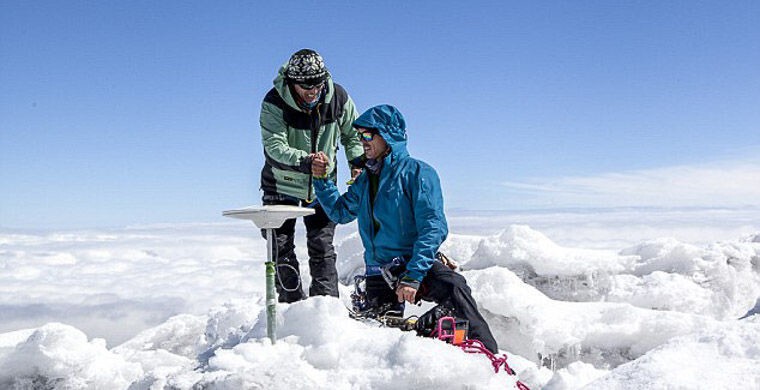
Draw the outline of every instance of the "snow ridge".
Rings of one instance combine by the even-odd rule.
[[[441,249],[458,260],[478,302],[519,379],[532,388],[558,389],[699,388],[733,388],[739,379],[752,389],[760,384],[760,317],[756,312],[760,286],[760,233],[696,246],[673,238],[647,239],[619,250],[564,247],[526,225],[511,225],[496,234],[484,236],[452,234]],[[492,372],[489,361],[482,356],[465,354],[455,347],[390,328],[376,328],[347,318],[347,287],[342,285],[343,300],[320,296],[290,305],[278,304],[278,341],[273,345],[266,336],[263,280],[247,281],[248,286],[220,302],[208,302],[206,312],[177,314],[110,349],[104,339],[89,337],[76,327],[56,322],[0,334],[0,388],[23,389],[120,389],[271,388],[292,389],[501,388],[513,386],[516,378]],[[109,259],[108,269],[123,273],[138,284],[155,279],[154,273],[176,275],[177,292],[190,296],[184,284],[214,291],[230,291],[229,286],[244,286],[240,274],[258,271],[263,258],[253,265],[240,259],[261,257],[264,245],[251,246],[250,237],[230,235],[219,244],[219,235],[188,234],[182,245],[174,246],[163,232],[170,229],[163,227],[154,230],[50,236],[1,235],[4,278],[36,280],[43,272],[71,272],[81,265],[90,268],[96,259]],[[345,283],[363,268],[358,235],[351,233],[338,240],[340,278]],[[199,275],[200,265],[194,258],[192,247],[199,248],[212,272]],[[87,302],[117,304],[124,299],[114,295]],[[167,271],[146,265],[141,273],[142,264],[153,261],[166,265]],[[192,226],[192,232],[215,230],[207,226]],[[135,244],[136,236],[152,245]],[[116,290],[129,297],[127,286]],[[165,301],[179,298],[169,293]]]

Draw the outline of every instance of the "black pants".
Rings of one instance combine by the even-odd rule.
[[[315,214],[303,218],[306,230],[310,272],[312,279],[309,289],[309,296],[323,295],[338,296],[338,277],[335,264],[336,258],[333,241],[336,224],[329,219],[320,205],[315,205]],[[279,302],[291,303],[306,298],[301,282],[298,258],[296,258],[294,240],[296,219],[290,219],[274,232],[273,252],[276,256],[276,272],[275,283]],[[306,202],[279,195],[265,194],[262,200],[263,205],[302,205],[306,206]],[[266,238],[266,233],[262,229],[262,235]]]
[[[498,346],[487,323],[477,309],[477,305],[463,276],[444,265],[440,262],[436,261],[423,279],[415,299],[435,302],[453,309],[457,317],[465,319],[469,322],[469,337],[481,341],[487,349],[494,353],[498,353]],[[395,293],[388,285],[382,277],[383,276],[368,276],[366,280],[366,290],[368,302],[379,305],[398,301]],[[403,304],[399,304],[401,308],[403,311]]]

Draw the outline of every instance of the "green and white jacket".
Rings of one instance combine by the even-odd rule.
[[[335,181],[337,177],[336,160],[339,141],[344,147],[347,160],[351,161],[363,155],[363,148],[356,132],[352,125],[357,116],[355,105],[345,89],[328,77],[323,93],[317,106],[309,112],[299,107],[285,77],[286,65],[283,64],[273,82],[274,86],[266,95],[262,104],[260,119],[261,133],[265,157],[265,162],[261,176],[261,188],[266,193],[275,193],[294,197],[298,199],[314,199],[314,193],[311,185],[311,167],[305,159],[308,154],[323,151],[332,163],[328,166],[328,177]]]

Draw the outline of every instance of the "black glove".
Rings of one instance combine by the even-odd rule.
[[[313,157],[311,155],[307,155],[301,159],[298,170],[303,173],[307,174],[311,174],[312,170],[312,161]]]

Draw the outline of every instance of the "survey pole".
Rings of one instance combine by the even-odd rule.
[[[273,252],[274,238],[274,230],[282,226],[286,220],[314,214],[315,209],[295,206],[279,205],[268,205],[266,206],[251,206],[239,209],[229,210],[223,212],[223,216],[240,219],[250,220],[259,228],[265,230],[267,245],[267,260],[265,264],[266,292],[265,291],[266,302],[267,336],[271,340],[272,344],[276,344],[276,310],[277,296],[275,290],[275,261]]]

